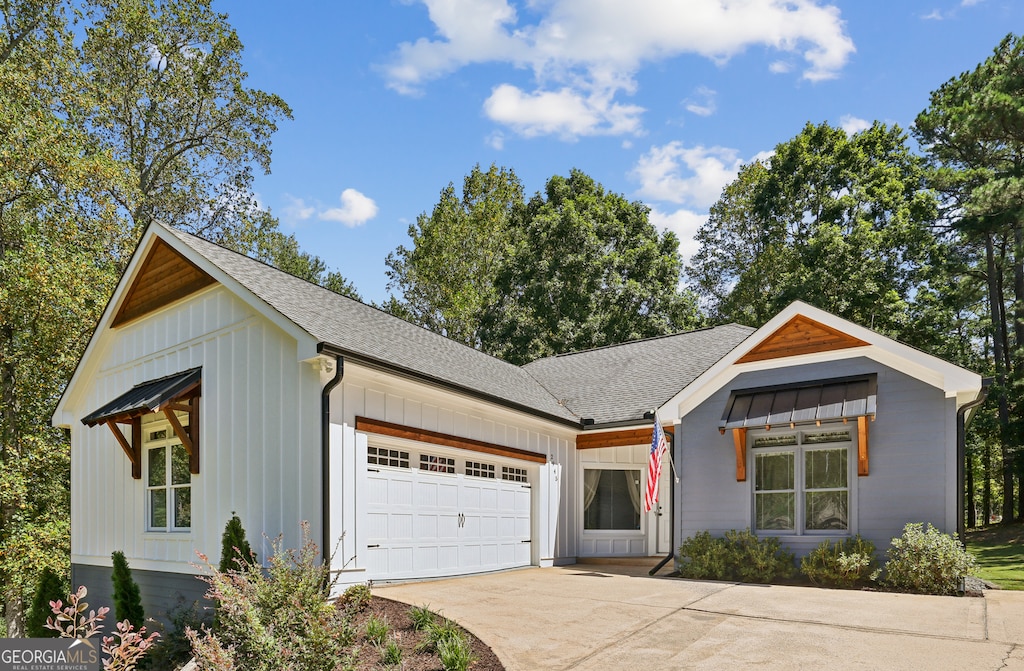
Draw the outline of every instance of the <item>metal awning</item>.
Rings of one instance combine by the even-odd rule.
[[[849,419],[864,416],[874,417],[876,410],[877,374],[865,376],[831,379],[787,385],[732,391],[725,407],[719,427],[723,431],[727,429],[790,425]]]
[[[200,386],[202,367],[141,383],[99,408],[82,419],[82,423],[88,426],[93,426],[111,421],[122,422],[127,421],[134,417],[158,411],[168,404],[183,398]]]

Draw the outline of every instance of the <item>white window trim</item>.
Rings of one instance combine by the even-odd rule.
[[[167,519],[176,522],[174,513],[173,490],[186,488],[190,489],[190,495],[194,493],[191,472],[188,484],[172,485],[172,446],[182,444],[167,420],[157,420],[143,423],[142,430],[143,445],[142,450],[144,463],[142,480],[144,495],[143,515],[145,533],[161,537],[171,534],[182,535],[192,533],[192,526],[186,527],[173,526],[155,527],[151,526],[151,491],[161,489],[166,490]],[[151,487],[149,483],[150,454],[152,450],[165,446],[165,473],[166,481],[163,486]],[[162,439],[149,440],[150,433],[166,430],[166,437]],[[179,420],[187,422],[187,418],[179,416]],[[194,504],[194,496],[190,502]],[[195,518],[193,505],[193,519]]]
[[[794,428],[775,428],[770,432],[760,429],[747,431],[747,441],[749,484],[749,529],[758,536],[792,540],[804,538],[842,538],[851,537],[859,533],[857,510],[858,477],[857,472],[857,451],[858,439],[856,423],[824,423],[820,426],[798,426]],[[847,454],[848,529],[844,530],[804,530],[805,517],[804,452],[838,447],[846,447]],[[793,452],[797,455],[794,460],[795,530],[761,530],[756,528],[756,455],[760,454]],[[783,435],[791,433],[801,434],[796,445],[753,447],[755,439],[762,436]],[[850,440],[807,445],[803,444],[803,435],[835,432],[849,430]],[[830,491],[828,489],[811,491]]]

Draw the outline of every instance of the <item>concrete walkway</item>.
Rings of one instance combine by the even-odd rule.
[[[565,567],[521,570],[454,579],[374,587],[374,594],[414,605],[426,605],[463,625],[492,647],[509,671],[564,670],[615,670],[740,669],[755,666],[768,669],[1016,670],[1024,671],[1024,592],[987,591],[984,598],[939,597],[784,586],[763,586],[647,577],[638,567],[579,565]]]

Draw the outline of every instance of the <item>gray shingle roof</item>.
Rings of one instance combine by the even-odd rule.
[[[520,368],[376,309],[179,230],[163,227],[168,232],[320,342],[328,343],[354,356],[447,384],[494,400],[563,421],[577,422],[583,417],[600,423],[642,419],[644,413],[662,405],[746,338],[754,329],[733,324],[540,359]]]
[[[722,326],[549,357],[529,363],[524,368],[553,394],[581,417],[594,420],[598,424],[642,419],[644,414],[661,406],[754,332],[753,328],[730,324]]]
[[[230,276],[318,341],[328,343],[359,357],[364,357],[437,380],[562,420],[578,421],[578,417],[563,406],[523,369],[395,317],[382,311],[283,272],[245,256],[176,229],[164,229]]]

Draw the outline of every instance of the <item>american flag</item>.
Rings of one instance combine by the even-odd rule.
[[[645,512],[650,512],[658,500],[658,487],[664,454],[668,447],[667,439],[659,420],[655,416],[655,421],[648,464],[647,484],[644,498]]]

